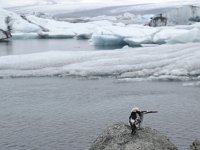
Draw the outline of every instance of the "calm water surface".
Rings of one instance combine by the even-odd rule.
[[[114,79],[108,79],[90,80],[67,78],[21,78],[17,79],[0,79],[0,86],[0,150],[83,150],[88,149],[92,142],[105,127],[112,124],[117,121],[121,121],[128,122],[128,119],[131,107],[135,104],[145,110],[159,110],[158,114],[147,115],[144,120],[144,125],[149,126],[163,132],[178,146],[180,150],[186,150],[194,139],[200,136],[200,89],[197,87],[183,87],[181,82],[120,82]]]
[[[34,53],[50,51],[85,51],[104,50],[111,50],[118,49],[123,47],[123,45],[115,46],[96,46],[90,45],[89,41],[88,40],[84,40],[66,39],[29,39],[25,40],[15,40],[4,42],[0,42],[0,56],[10,55],[14,55]]]

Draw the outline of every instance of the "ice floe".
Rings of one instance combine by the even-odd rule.
[[[117,45],[123,43],[125,43],[130,46],[136,46],[144,44],[163,44],[167,43],[170,44],[183,43],[196,42],[200,42],[199,36],[200,28],[200,23],[196,23],[196,24],[189,26],[183,26],[163,27],[157,27],[157,28],[139,25],[130,25],[122,27],[123,26],[107,26],[100,29],[100,27],[97,32],[93,34],[92,39],[91,37],[92,44],[97,45],[106,44],[110,43],[111,44]],[[102,41],[106,41],[107,42],[102,42]],[[110,40],[110,42],[108,41],[106,40]]]
[[[12,38],[16,40],[20,40],[33,39],[38,39],[39,37],[38,33],[33,33],[35,32],[31,33],[32,32],[28,33],[24,33],[18,32],[20,33],[12,33]]]
[[[191,44],[163,45],[155,47],[131,48],[125,48],[121,50],[111,51],[81,51],[77,52],[69,51],[65,52],[61,51],[57,52],[57,51],[48,52],[31,54],[21,55],[4,56],[0,57],[0,77],[4,78],[9,77],[52,76],[81,76],[88,77],[97,76],[95,77],[109,76],[116,77],[122,79],[129,79],[127,78],[135,79],[158,80],[200,80],[200,52],[199,50],[200,44],[189,43]]]

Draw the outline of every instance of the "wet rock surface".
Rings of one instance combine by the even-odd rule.
[[[138,131],[133,135],[131,135],[131,127],[123,123],[117,123],[107,128],[93,143],[90,149],[91,150],[177,150],[177,147],[172,143],[171,143],[167,137],[156,130],[152,129],[148,127],[145,127],[140,130],[136,130]]]
[[[200,139],[196,139],[192,144],[190,147],[190,150],[200,150]]]

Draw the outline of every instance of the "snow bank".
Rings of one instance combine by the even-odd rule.
[[[200,44],[182,44],[178,45],[164,45],[155,47],[135,48],[126,48],[122,50],[110,51],[84,51],[74,52],[70,51],[64,52],[50,52],[30,54],[23,55],[5,56],[0,57],[0,78],[9,77],[52,76],[84,76],[88,77],[95,76],[111,76],[119,78],[148,79],[146,80],[200,80],[200,52],[199,50]]]

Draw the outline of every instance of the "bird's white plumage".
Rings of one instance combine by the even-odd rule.
[[[140,111],[139,110],[139,108],[137,107],[133,107],[131,111],[132,112]]]

